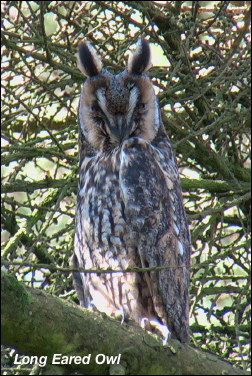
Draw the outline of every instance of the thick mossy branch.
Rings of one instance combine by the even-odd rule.
[[[82,365],[74,365],[75,370],[79,369],[90,375],[101,374],[108,374],[109,370],[108,364],[96,364],[95,359],[96,355],[103,354],[110,356],[121,354],[121,363],[128,374],[165,375],[171,374],[186,375],[218,375],[222,374],[239,375],[248,374],[211,354],[203,352],[190,346],[174,340],[169,341],[168,346],[162,347],[155,338],[134,324],[123,324],[104,315],[85,310],[73,304],[39,290],[27,287],[19,282],[12,275],[2,272],[2,343],[15,348],[18,352],[29,355],[48,356],[48,366],[54,354],[74,355],[85,356],[91,354],[90,364]]]

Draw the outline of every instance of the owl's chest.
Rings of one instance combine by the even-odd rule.
[[[86,240],[95,244],[99,247],[108,247],[114,244],[119,243],[121,238],[125,234],[126,224],[124,213],[124,204],[122,200],[119,184],[119,168],[116,158],[103,157],[105,158],[95,158],[85,162],[80,170],[79,189],[79,194],[78,203],[80,210],[79,222],[80,220],[83,226]]]

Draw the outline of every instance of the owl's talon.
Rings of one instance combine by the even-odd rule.
[[[140,320],[140,325],[142,329],[146,329],[146,325],[147,325],[149,320],[147,320],[149,319],[145,317]]]
[[[123,309],[119,310],[118,311],[118,316],[120,317],[121,315],[121,325],[124,323],[125,319],[125,314]]]
[[[153,331],[156,333],[161,334],[162,338],[163,345],[165,345],[167,342],[171,334],[167,326],[167,325],[162,324],[154,318],[155,319],[149,319],[145,317],[143,317],[140,321],[140,325],[144,330],[148,330]]]

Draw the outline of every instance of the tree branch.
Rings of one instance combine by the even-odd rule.
[[[186,344],[182,344],[175,340],[170,340],[167,346],[162,347],[154,337],[133,324],[123,324],[102,314],[95,313],[81,308],[42,291],[28,287],[20,283],[11,275],[2,272],[2,343],[16,348],[20,353],[41,356],[48,356],[48,366],[54,354],[74,355],[83,357],[91,354],[90,364],[71,365],[69,368],[83,370],[87,374],[108,374],[108,364],[99,364],[95,361],[97,354],[104,354],[108,356],[115,356],[121,354],[120,364],[123,370],[129,374],[163,375],[172,374],[189,375],[206,374],[217,375],[226,373],[230,375],[246,375],[246,372],[236,368],[212,354],[203,352]]]

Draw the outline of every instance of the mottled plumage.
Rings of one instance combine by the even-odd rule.
[[[146,73],[150,66],[150,49],[147,40],[141,39],[137,48],[129,59],[128,68],[115,76],[104,68],[99,57],[92,46],[87,42],[81,42],[79,47],[78,64],[82,72],[88,77],[83,86],[79,107],[79,117],[80,135],[79,139],[80,157],[79,189],[77,203],[74,265],[78,267],[123,269],[131,267],[169,266],[165,270],[140,273],[129,272],[125,273],[95,274],[74,273],[74,283],[81,305],[85,307],[91,306],[112,316],[121,313],[124,318],[130,318],[147,326],[167,326],[172,335],[183,341],[188,341],[189,336],[188,321],[188,296],[190,249],[190,238],[182,198],[179,175],[175,158],[161,119],[159,105],[151,82]]]

